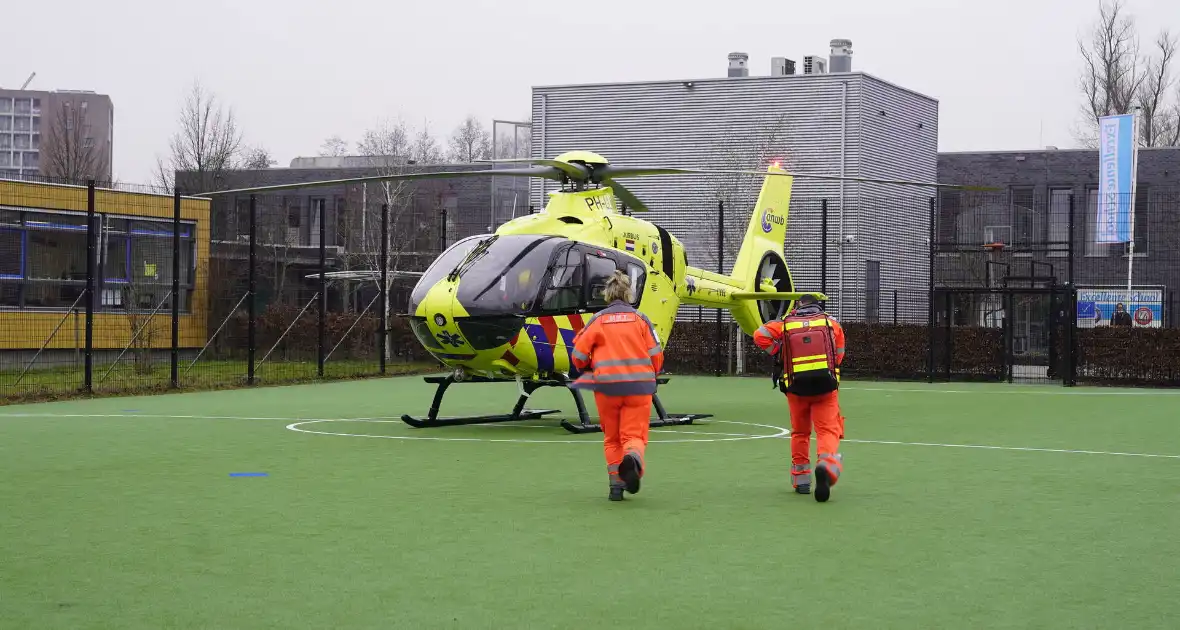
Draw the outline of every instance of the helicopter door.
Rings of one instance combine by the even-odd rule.
[[[616,262],[613,258],[603,255],[593,253],[586,256],[587,282],[588,289],[587,300],[587,306],[590,311],[599,311],[609,305],[603,298],[603,294],[607,280],[612,276],[618,267]]]
[[[540,311],[547,314],[567,314],[576,312],[584,308],[583,289],[585,282],[585,252],[577,247],[569,247],[562,251],[558,252],[552,265],[547,285],[542,299]]]

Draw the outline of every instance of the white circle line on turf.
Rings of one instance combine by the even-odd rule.
[[[541,443],[600,443],[592,440],[538,440],[409,436],[387,436],[332,433],[293,428],[303,424],[330,422],[381,422],[396,423],[402,421],[373,418],[306,418],[192,415],[158,415],[149,413],[123,414],[81,414],[20,413],[16,414],[0,414],[0,418],[81,418],[85,419],[124,418],[222,420],[271,421],[295,422],[286,426],[290,430],[303,433],[357,437],[446,441]],[[1064,449],[967,444],[936,443],[854,439],[846,438],[840,442],[868,444],[912,446],[1029,452],[1100,455],[1145,458],[1180,459],[1180,455],[1071,449]],[[708,435],[733,435],[738,437],[718,439],[663,440],[658,443],[710,442],[784,438],[789,437],[790,429],[777,426],[733,421],[715,420],[711,421],[775,429],[780,433],[765,435],[696,433]],[[650,431],[664,433],[684,433],[688,431],[671,428],[657,428]],[[524,425],[533,428],[553,428],[539,425]],[[905,390],[877,390],[882,391],[909,391]],[[496,425],[471,425],[491,427]],[[917,391],[939,391],[935,390],[912,390]]]
[[[288,424],[286,428],[296,432],[320,435],[384,439],[442,441],[515,443],[554,443],[601,444],[600,440],[572,439],[555,439],[551,440],[539,439],[466,437],[395,435],[380,435],[318,431],[300,428],[303,425],[331,422],[395,422],[389,420],[340,418],[336,419],[304,420]],[[762,435],[738,434],[729,434],[737,437],[722,437],[691,439],[656,440],[652,443],[666,444],[670,443],[721,442],[779,438],[789,435],[790,429],[771,425],[733,421],[716,420],[712,421],[776,430],[778,433]],[[685,432],[672,430],[662,431],[657,428],[651,432],[668,433],[680,433]]]

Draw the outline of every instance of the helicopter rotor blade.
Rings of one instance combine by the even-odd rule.
[[[540,158],[508,158],[506,159],[497,159],[477,160],[478,163],[499,164],[530,164],[555,168],[560,170],[570,178],[580,181],[587,181],[590,177],[590,170],[579,164],[565,162],[557,160]]]
[[[388,181],[453,178],[477,176],[534,177],[562,181],[566,176],[563,170],[551,167],[543,166],[531,168],[452,171],[380,175],[332,180],[324,180],[215,191],[201,193],[195,196],[210,196],[249,193],[262,193],[318,187],[333,186],[362,183],[378,183]]]
[[[645,204],[641,201],[630,191],[618,182],[608,179],[604,179],[603,182],[610,186],[615,195],[624,202],[627,208],[639,212],[647,212],[648,210]]]
[[[620,167],[606,166],[595,171],[596,177],[609,178],[639,177],[661,175],[747,175],[764,177],[769,176],[788,176],[798,179],[811,179],[904,185],[924,187],[949,188],[971,190],[999,190],[993,187],[972,186],[956,184],[947,184],[935,182],[922,182],[909,180],[857,177],[794,172],[718,169],[643,167]]]

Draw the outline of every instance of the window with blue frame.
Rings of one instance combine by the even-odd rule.
[[[87,228],[85,214],[0,207],[0,308],[55,309],[83,308],[86,279]],[[96,223],[96,306],[99,311],[171,310],[173,227],[171,220],[128,217],[99,214]],[[180,282],[179,309],[188,312],[194,286],[195,264],[195,223],[183,221],[180,226]]]

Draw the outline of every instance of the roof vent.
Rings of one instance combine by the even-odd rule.
[[[748,76],[748,54],[741,52],[732,52],[728,54],[728,77],[743,77]]]
[[[830,53],[829,64],[830,72],[835,73],[840,73],[851,72],[852,41],[848,39],[832,39],[830,42]]]

